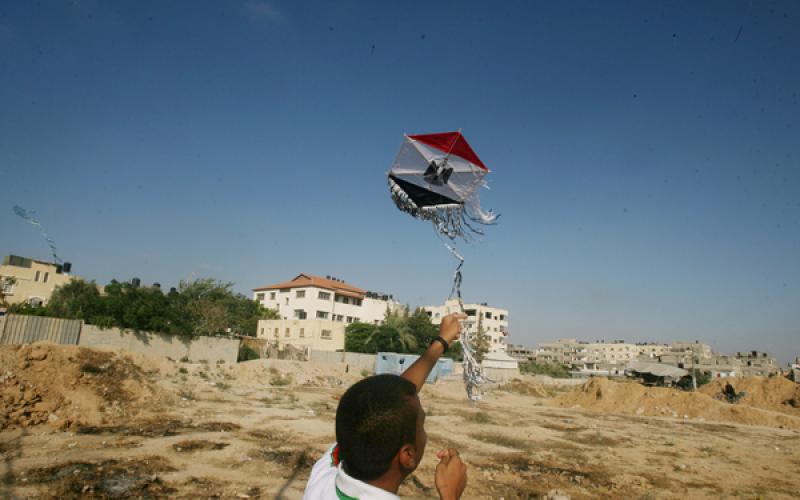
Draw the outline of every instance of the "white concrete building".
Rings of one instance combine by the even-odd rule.
[[[330,276],[324,278],[306,274],[301,274],[289,281],[261,287],[253,290],[253,298],[267,308],[277,310],[282,319],[294,319],[303,320],[307,319],[324,320],[347,324],[358,322],[379,324],[383,321],[387,311],[394,311],[404,307],[389,295],[383,295],[367,291]]]
[[[490,337],[489,352],[499,352],[506,353],[506,338],[508,334],[508,310],[488,306],[485,302],[481,304],[464,304],[464,309],[468,319],[463,322],[463,327],[471,333],[477,332],[479,322],[484,331]],[[443,306],[425,306],[424,309],[430,317],[433,324],[439,325],[443,316],[460,311],[458,300],[448,300]]]
[[[388,295],[369,292],[329,276],[324,278],[306,274],[301,274],[289,281],[253,289],[255,300],[267,308],[277,310],[282,319],[259,321],[257,336],[279,346],[309,347],[314,350],[331,351],[344,350],[346,324],[361,322],[375,324],[382,323],[387,312],[404,308],[401,304]]]
[[[483,367],[504,370],[510,369],[518,370],[518,361],[507,354],[506,338],[509,334],[508,325],[508,310],[488,306],[485,302],[481,304],[464,304],[464,310],[468,317],[462,324],[464,329],[471,334],[477,333],[479,324],[489,339],[489,350],[484,358]],[[449,300],[442,306],[427,306],[423,308],[428,314],[433,324],[439,325],[443,317],[451,313],[460,312],[458,300]]]

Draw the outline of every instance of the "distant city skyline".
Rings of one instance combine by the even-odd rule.
[[[503,215],[480,242],[458,247],[465,257],[463,299],[509,309],[510,343],[531,345],[559,338],[620,338],[629,341],[703,340],[723,352],[763,350],[775,353],[782,365],[800,355],[800,9],[798,2],[684,2],[663,3],[619,2],[554,4],[462,2],[301,2],[246,0],[239,2],[5,2],[0,9],[0,197],[0,252],[49,260],[50,250],[37,230],[13,213],[15,204],[35,213],[75,273],[101,283],[134,277],[169,288],[182,279],[208,277],[234,282],[239,293],[303,273],[334,275],[359,286],[388,293],[413,306],[443,303],[449,293],[455,262],[428,226],[399,212],[391,202],[384,178],[404,134],[462,130],[491,172],[481,203]]]

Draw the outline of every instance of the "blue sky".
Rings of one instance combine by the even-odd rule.
[[[448,295],[454,262],[427,225],[397,211],[389,199],[384,176],[405,134],[461,129],[492,172],[482,204],[503,214],[481,242],[462,248],[465,257],[464,298],[509,308],[513,343],[531,344],[558,338],[650,340],[705,339],[722,351],[762,348],[778,354],[782,363],[800,354],[800,12],[798,2],[407,2],[302,2],[247,0],[226,2],[7,1],[0,6],[0,252],[47,258],[50,250],[35,230],[13,214],[13,204],[35,211],[77,274],[102,282],[133,277],[170,286],[185,278],[207,276],[234,282],[240,292],[304,272],[335,275],[364,288],[385,291],[412,305],[441,303]]]

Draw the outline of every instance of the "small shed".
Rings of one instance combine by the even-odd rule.
[[[646,385],[671,385],[690,373],[688,371],[671,365],[660,363],[651,363],[639,361],[631,361],[626,368],[626,374],[641,378]]]

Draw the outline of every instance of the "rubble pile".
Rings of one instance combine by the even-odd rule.
[[[739,404],[764,409],[783,412],[792,415],[800,416],[800,385],[784,377],[778,376],[767,377],[731,378],[717,379],[700,388],[700,392],[714,397],[722,393],[727,383],[731,384],[737,392],[745,392],[744,396],[739,400]]]
[[[700,392],[688,392],[670,388],[646,387],[637,383],[612,381],[605,378],[591,378],[584,384],[555,398],[553,402],[559,407],[580,408],[595,412],[599,412],[643,416],[658,416],[687,419],[730,422],[748,425],[759,425],[800,430],[800,416],[792,416],[765,409],[744,405],[732,404],[718,400],[711,396]]]
[[[66,429],[81,425],[101,425],[125,420],[141,412],[143,408],[153,409],[165,397],[152,381],[146,365],[126,354],[81,347],[38,343],[32,345],[0,347],[0,430],[45,424],[58,429]]]

